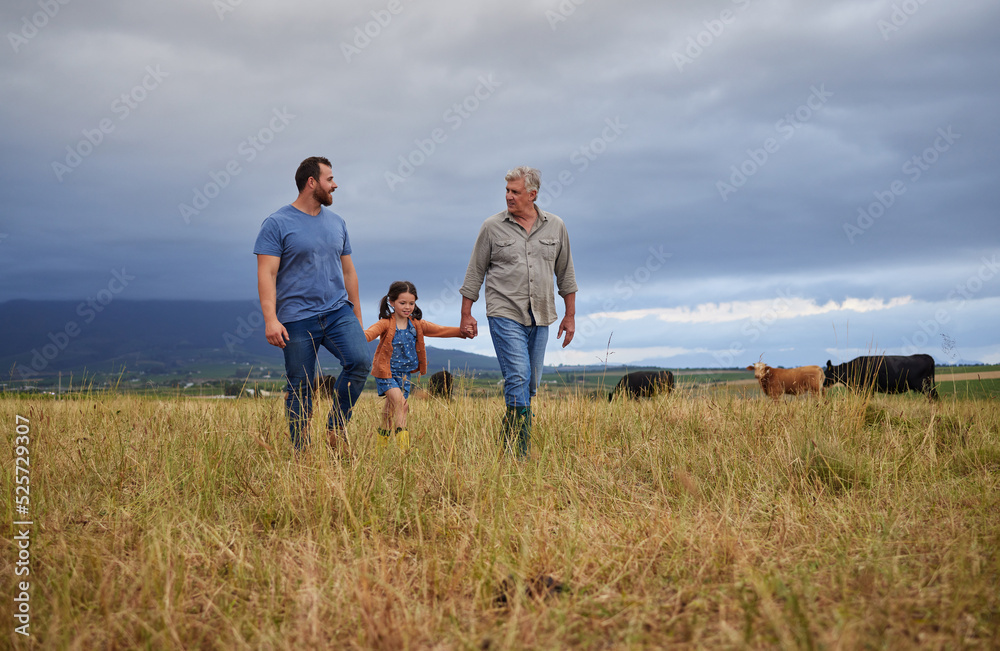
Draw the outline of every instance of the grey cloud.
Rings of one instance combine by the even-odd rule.
[[[1000,55],[993,30],[1000,8],[983,2],[927,3],[892,24],[895,2],[839,1],[820,6],[774,1],[630,2],[415,3],[401,0],[399,13],[386,14],[388,3],[232,3],[221,15],[211,2],[66,4],[35,37],[0,60],[1,110],[0,199],[12,209],[1,218],[0,299],[85,296],[114,264],[135,264],[145,280],[132,286],[137,297],[254,298],[252,242],[262,218],[294,197],[292,175],[299,160],[314,153],[331,157],[340,186],[333,207],[349,221],[366,306],[396,277],[413,276],[436,298],[451,278],[462,275],[479,222],[503,207],[503,171],[522,162],[541,168],[553,211],[570,224],[583,309],[594,310],[612,300],[618,309],[766,298],[785,285],[819,301],[901,295],[936,301],[1000,246],[995,219],[998,133],[992,113]],[[651,244],[672,252],[669,262],[628,297],[615,287],[635,272]],[[941,128],[962,136],[916,175],[904,165],[933,146]],[[0,23],[13,31],[38,5],[22,0],[4,6]],[[234,163],[238,169],[196,215],[183,220],[180,207],[214,191]],[[385,178],[410,156],[421,162],[394,188]],[[889,206],[868,210],[897,180],[905,185]],[[744,165],[744,182],[724,198],[718,187]],[[858,227],[859,210],[880,213],[852,239],[844,225]],[[67,147],[80,157],[79,165],[58,177],[52,163],[66,163]],[[104,120],[113,127],[98,144],[80,145]],[[279,131],[267,133],[275,110],[296,116]],[[600,140],[609,119],[628,125],[612,140]],[[482,77],[499,83],[488,96],[475,97]],[[818,87],[832,95],[800,114]],[[154,88],[146,78],[156,67],[168,74]],[[998,295],[991,281],[977,297]],[[761,158],[769,138],[778,146]]]

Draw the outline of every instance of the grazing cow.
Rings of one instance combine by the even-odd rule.
[[[334,387],[337,377],[335,376],[328,376],[319,374],[317,377],[314,392],[315,398],[332,397],[336,394]]]
[[[446,370],[442,370],[430,375],[428,388],[431,395],[451,400],[453,385],[453,375]]]
[[[525,594],[529,597],[539,600],[570,591],[563,583],[548,575],[537,574],[524,582]],[[499,607],[507,607],[511,605],[516,594],[515,590],[516,580],[512,574],[501,582],[498,592],[494,599],[494,604]]]
[[[651,397],[663,391],[668,393],[674,388],[674,377],[671,371],[637,371],[625,374],[609,394],[609,402],[613,399],[614,395],[620,392],[630,398]]]
[[[814,394],[822,399],[825,376],[822,368],[814,365],[788,369],[774,368],[762,362],[758,362],[745,368],[754,371],[754,376],[759,382],[763,393],[779,403],[785,394],[796,395],[807,393]]]
[[[930,355],[918,354],[907,356],[862,356],[835,366],[828,360],[826,368],[824,386],[831,386],[837,383],[842,383],[853,391],[872,390],[884,393],[905,393],[912,390],[924,393],[931,401],[938,398],[935,381],[935,361]]]

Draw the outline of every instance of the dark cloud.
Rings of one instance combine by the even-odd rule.
[[[389,281],[409,276],[435,304],[435,318],[457,318],[458,302],[450,285],[463,275],[472,241],[483,218],[503,208],[503,172],[523,162],[543,169],[545,207],[566,219],[573,239],[582,313],[766,300],[785,290],[818,302],[912,296],[912,306],[869,314],[898,343],[922,310],[955,309],[948,294],[979,276],[957,329],[984,358],[1000,359],[989,321],[968,318],[1000,293],[990,265],[998,249],[998,131],[990,108],[997,104],[1000,51],[994,33],[1000,6],[968,1],[948,4],[845,0],[820,6],[758,0],[656,3],[557,2],[400,4],[189,2],[149,5],[113,1],[96,7],[69,1],[28,37],[39,3],[17,0],[0,10],[9,45],[0,67],[5,100],[0,109],[0,199],[8,208],[0,224],[0,298],[83,298],[106,285],[112,269],[134,269],[133,298],[254,298],[252,242],[262,219],[295,196],[292,175],[299,160],[314,153],[331,157],[340,186],[333,205],[349,222],[367,318]],[[703,324],[690,332],[673,323],[646,342],[647,331],[623,321],[614,332],[624,346],[719,350],[730,345],[732,324]],[[804,322],[788,319],[784,348],[813,351],[828,341],[798,334]],[[607,340],[610,324],[602,324],[586,341]],[[702,354],[654,357],[674,365]],[[653,250],[669,256],[653,270],[647,262]],[[457,345],[490,348],[486,339]]]

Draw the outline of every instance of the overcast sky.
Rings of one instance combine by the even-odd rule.
[[[264,217],[295,199],[294,170],[310,154],[330,157],[338,185],[332,208],[348,222],[366,324],[377,318],[377,301],[396,278],[414,281],[426,319],[458,325],[461,282],[481,221],[504,208],[504,173],[522,163],[541,169],[544,186],[538,204],[566,220],[579,284],[576,340],[563,351],[552,328],[546,363],[656,364],[669,367],[821,364],[869,352],[930,353],[940,363],[968,360],[1000,363],[997,317],[1000,312],[1000,152],[996,114],[1000,92],[1000,4],[978,0],[864,0],[815,3],[768,0],[669,1],[547,0],[495,2],[188,0],[163,2],[12,0],[0,8],[6,43],[0,56],[0,201],[0,299],[82,299],[112,287],[116,299],[257,299],[253,242]],[[479,339],[430,343],[492,355],[482,299],[474,312],[483,326]]]

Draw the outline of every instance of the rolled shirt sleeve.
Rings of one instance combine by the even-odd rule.
[[[464,281],[459,293],[474,302],[478,301],[481,287],[490,264],[490,253],[491,249],[489,219],[481,227],[471,255]]]

